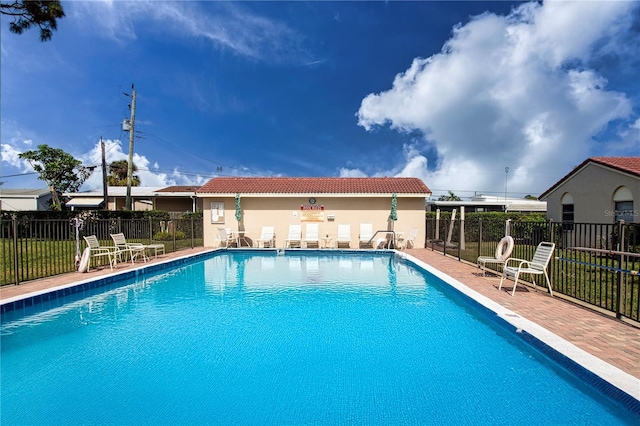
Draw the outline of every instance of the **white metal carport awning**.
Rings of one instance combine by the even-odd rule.
[[[100,198],[90,197],[74,197],[67,202],[65,206],[72,207],[100,207],[103,203],[104,200]]]

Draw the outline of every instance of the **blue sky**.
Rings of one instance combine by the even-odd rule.
[[[463,198],[478,193],[509,196],[538,195],[589,156],[640,156],[640,2],[467,2],[461,1],[313,2],[117,1],[62,1],[66,14],[50,42],[40,43],[36,29],[17,36],[8,31],[8,19],[1,17],[1,188],[45,187],[17,155],[42,143],[65,150],[88,165],[100,165],[100,137],[106,141],[107,162],[128,158],[128,134],[122,131],[122,120],[128,117],[132,83],[137,91],[135,160],[143,186],[200,185],[215,176],[409,176],[421,178],[437,197],[450,190]],[[86,190],[102,188],[98,169],[82,188]]]

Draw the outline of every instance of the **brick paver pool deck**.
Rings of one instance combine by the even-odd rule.
[[[609,316],[575,304],[558,297],[551,297],[543,286],[534,291],[531,287],[519,286],[514,297],[506,291],[511,289],[512,281],[507,282],[502,290],[498,291],[499,277],[488,273],[485,278],[477,267],[429,249],[409,249],[406,253],[445,273],[479,293],[519,315],[543,327],[585,351],[635,377],[640,379],[640,328]],[[4,300],[25,294],[113,273],[109,267],[82,273],[71,273],[24,283],[18,286],[3,286],[0,290],[0,300]],[[194,248],[160,256],[156,259],[151,259],[146,265],[210,250],[206,248]],[[131,268],[131,264],[119,264],[113,272],[125,271]]]

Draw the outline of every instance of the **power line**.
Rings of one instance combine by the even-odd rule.
[[[6,178],[23,176],[35,174],[39,174],[36,172],[27,172],[23,173],[10,175],[4,175],[0,176],[0,178]]]
[[[164,139],[156,135],[150,133],[140,132],[142,133],[155,138],[178,149],[179,150],[205,161],[234,170],[240,171],[249,175],[256,176],[264,176],[264,174],[261,174],[249,172],[244,168],[236,167],[226,164],[204,157],[200,154],[197,154],[185,149],[179,145],[175,144]]]

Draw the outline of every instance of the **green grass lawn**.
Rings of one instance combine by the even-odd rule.
[[[28,239],[19,239],[18,244],[18,260],[17,275],[20,282],[32,280],[76,271],[75,259],[76,255],[76,240],[54,241],[50,240]],[[14,256],[14,242],[10,239],[0,239],[0,285],[15,284],[16,270]],[[183,239],[174,241],[156,241],[152,243],[163,243],[167,253],[193,247],[191,239]],[[108,266],[108,259],[92,258],[92,266]],[[193,240],[194,247],[202,246],[203,242],[201,238]],[[113,245],[113,240],[100,240],[101,245]],[[86,245],[83,240],[80,245],[80,253],[85,249]],[[140,242],[148,245],[148,240],[135,241],[135,239],[128,242]]]

